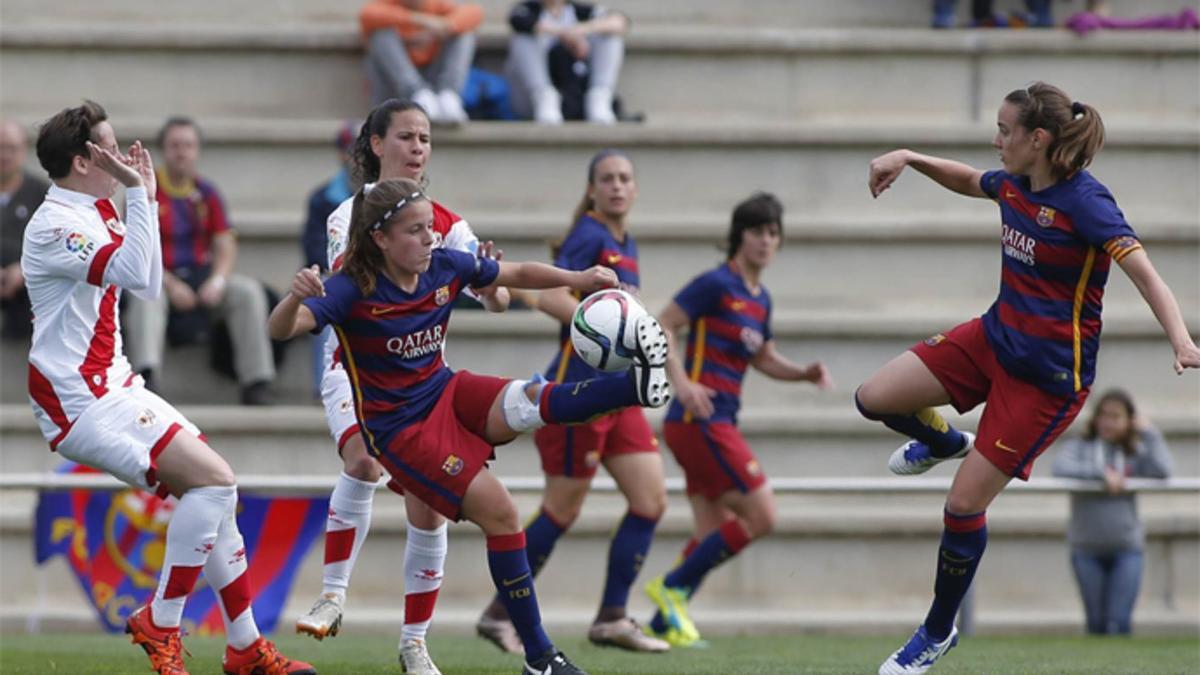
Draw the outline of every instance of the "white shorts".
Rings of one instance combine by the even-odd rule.
[[[166,490],[156,477],[156,459],[179,431],[184,430],[196,436],[201,436],[199,429],[162,398],[140,386],[115,389],[87,407],[74,422],[70,431],[57,447],[57,452],[66,459],[104,471],[133,486],[165,494]]]
[[[324,406],[328,426],[339,453],[347,440],[360,431],[355,409],[353,392],[348,375],[341,366],[325,369],[321,383],[321,395]]]

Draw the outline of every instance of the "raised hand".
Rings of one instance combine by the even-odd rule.
[[[572,284],[572,288],[586,293],[594,291],[618,286],[618,279],[616,273],[610,268],[598,265],[575,274],[576,282]]]
[[[128,156],[131,161],[131,165],[139,174],[151,200],[155,200],[156,188],[156,176],[151,152],[138,140],[130,146]]]
[[[502,260],[503,251],[495,246],[494,242],[490,240],[481,245],[477,250],[477,257],[490,259],[498,262]],[[501,287],[494,284],[486,288],[476,290],[480,297],[492,297],[496,295]]]
[[[907,150],[897,150],[878,157],[870,161],[868,186],[873,198],[876,198],[892,185],[907,164]]]
[[[98,168],[107,173],[127,188],[144,185],[143,179],[137,170],[132,165],[132,159],[111,151],[88,141],[86,147],[89,153],[89,158]]]
[[[325,294],[324,286],[319,273],[319,268],[316,264],[310,267],[300,269],[294,277],[291,287],[291,293],[301,300],[310,297],[323,297]]]

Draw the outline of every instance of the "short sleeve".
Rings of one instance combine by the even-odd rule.
[[[603,247],[603,243],[598,236],[581,226],[576,226],[564,241],[554,263],[558,267],[574,271],[582,271],[594,266]]]
[[[988,197],[994,200],[998,199],[1000,187],[1004,179],[1007,174],[1002,170],[991,170],[983,173],[980,179],[980,188]]]
[[[690,320],[694,321],[701,317],[711,313],[716,309],[718,300],[721,296],[721,289],[711,273],[705,273],[695,278],[676,294],[673,300],[684,312]]]
[[[1088,244],[1103,249],[1113,258],[1114,262],[1119,262],[1131,253],[1142,247],[1133,228],[1129,225],[1111,193],[1100,185],[1083,194],[1071,215],[1076,231]]]
[[[331,213],[326,222],[326,250],[327,268],[335,272],[341,267],[347,243],[348,225],[348,210],[340,206]]]
[[[766,312],[763,323],[763,328],[762,333],[764,343],[771,341],[773,338],[772,319],[773,309],[773,304],[769,295],[764,294],[764,301]]]
[[[312,297],[302,300],[302,304],[310,310],[316,320],[316,324],[311,333],[318,334],[328,325],[341,325],[347,316],[352,305],[362,297],[360,290],[350,277],[342,273],[338,273],[324,281],[325,295],[321,297]]]
[[[464,287],[468,286],[478,288],[489,286],[496,280],[499,272],[499,265],[497,261],[485,258],[480,258],[474,255],[459,251],[443,249],[442,251],[447,257],[454,269],[456,275],[462,282]]]
[[[31,229],[26,236],[26,249],[23,257],[25,274],[29,276],[63,277],[88,283],[99,287],[104,285],[104,274],[110,260],[119,247],[116,242],[101,242],[95,233],[80,223],[74,223],[70,226]]]

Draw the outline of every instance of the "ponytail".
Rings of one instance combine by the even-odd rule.
[[[1018,123],[1030,132],[1040,128],[1050,133],[1053,139],[1046,151],[1053,177],[1057,180],[1069,177],[1088,166],[1103,147],[1105,139],[1105,128],[1099,112],[1090,105],[1072,101],[1064,91],[1052,85],[1042,82],[1036,82],[1027,88],[1012,91],[1004,99],[1018,108]]]

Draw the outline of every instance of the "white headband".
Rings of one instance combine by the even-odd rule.
[[[377,221],[370,227],[371,231],[375,231],[381,229],[384,224],[396,213],[407,204],[421,198],[426,198],[422,192],[417,191],[405,198],[402,198]]]

